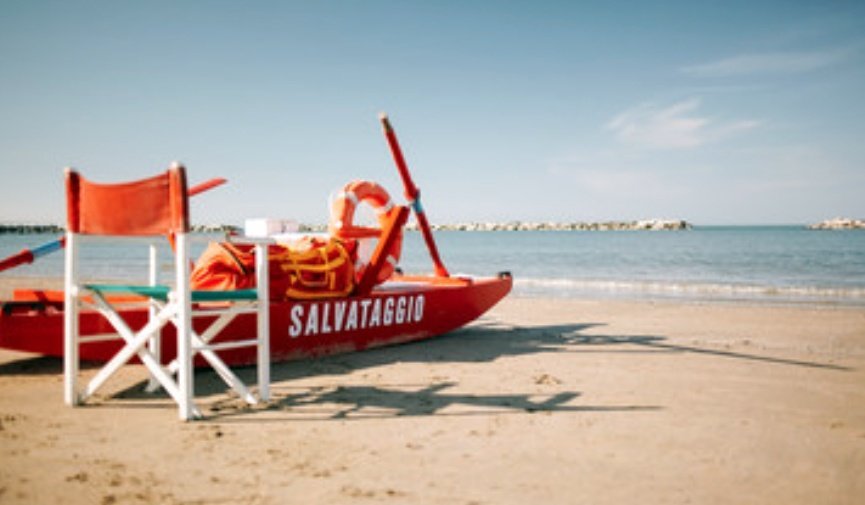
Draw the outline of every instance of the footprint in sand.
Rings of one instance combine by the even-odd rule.
[[[562,384],[561,380],[549,374],[545,373],[538,376],[534,377],[534,383],[538,385],[557,385]]]

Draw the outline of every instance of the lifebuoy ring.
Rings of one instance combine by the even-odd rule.
[[[365,238],[376,238],[381,239],[382,229],[389,215],[395,208],[390,196],[382,186],[372,181],[360,180],[348,183],[336,196],[332,203],[329,230],[331,235],[346,242],[356,241]],[[378,282],[384,282],[394,273],[400,257],[403,232],[400,228],[391,248],[387,253],[386,262],[382,267],[377,277]],[[355,226],[354,222],[355,212],[359,204],[364,202],[370,205],[376,212],[379,222],[379,228]],[[361,258],[355,243],[354,254],[356,278],[361,279],[370,259]]]

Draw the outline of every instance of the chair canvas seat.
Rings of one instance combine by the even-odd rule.
[[[256,403],[257,399],[218,355],[219,350],[244,346],[257,346],[258,397],[264,401],[269,399],[270,364],[269,341],[268,266],[265,241],[256,241],[256,288],[230,291],[191,291],[189,285],[188,230],[188,197],[184,167],[176,163],[165,173],[148,179],[118,184],[98,184],[88,181],[70,168],[66,172],[67,212],[64,331],[64,397],[67,404],[74,406],[85,401],[125,364],[137,356],[151,374],[148,389],[162,387],[179,406],[179,417],[184,420],[200,417],[202,412],[193,404],[194,389],[193,358],[198,353],[238,395],[249,403]],[[174,249],[174,288],[157,282],[156,245],[150,245],[150,273],[147,285],[83,283],[79,270],[79,249],[85,245],[89,235],[111,236],[116,239],[144,236],[172,236]],[[79,355],[78,348],[99,337],[88,338],[79,334],[79,314],[81,307],[98,312],[110,323],[124,344],[80,392],[78,387]],[[236,315],[254,312],[257,318],[256,333],[245,340],[211,343]],[[129,302],[130,297],[121,295],[131,295],[149,306],[149,319],[143,327],[134,332],[120,315],[119,308]],[[166,366],[161,364],[160,347],[161,329],[168,324],[175,325],[177,338],[177,358]],[[209,322],[197,332],[191,322],[203,312]],[[207,310],[193,310],[193,304],[200,304]]]

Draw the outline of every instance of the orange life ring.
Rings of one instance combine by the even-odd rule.
[[[361,279],[369,261],[359,256],[356,240],[366,238],[376,238],[381,239],[382,230],[390,213],[395,210],[395,206],[386,190],[380,185],[372,181],[358,180],[347,184],[332,202],[329,229],[331,235],[346,242],[355,242],[353,249],[355,264],[356,279]],[[379,272],[377,282],[384,282],[394,273],[400,257],[403,233],[400,228],[391,248],[387,253],[386,262]],[[355,226],[353,222],[357,206],[363,202],[369,204],[377,214],[379,222],[379,228]]]

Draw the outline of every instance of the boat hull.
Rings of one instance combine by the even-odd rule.
[[[310,301],[273,302],[270,306],[270,345],[272,362],[276,362],[358,351],[374,347],[421,340],[440,335],[461,327],[478,318],[508,294],[512,285],[511,276],[503,275],[498,277],[445,279],[432,277],[405,277],[379,286],[369,296]],[[0,347],[52,356],[63,356],[63,310],[56,294],[51,296],[42,293],[42,301],[35,300],[32,294],[16,301],[4,303],[0,319]],[[255,315],[240,315],[220,332],[213,342],[247,339],[255,333]],[[81,344],[80,359],[101,362],[109,360],[121,347],[122,341],[113,339]],[[112,333],[112,328],[102,316],[94,312],[82,311],[79,325],[82,335],[96,335]],[[228,365],[246,365],[256,363],[256,349],[247,347],[221,351],[220,355]],[[161,331],[162,360],[168,363],[176,354],[176,336],[172,326],[168,325]],[[147,321],[146,309],[141,308],[122,311],[122,316],[133,329],[141,328]],[[209,322],[204,318],[194,323],[199,332]],[[203,365],[203,361],[197,360],[196,366]]]

